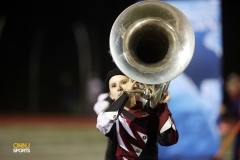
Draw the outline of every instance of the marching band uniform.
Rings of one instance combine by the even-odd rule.
[[[170,111],[168,108],[167,103],[158,103],[155,108],[150,107],[149,101],[147,101],[144,99],[140,98],[136,101],[136,105],[127,111],[124,107],[128,99],[127,94],[122,94],[117,100],[110,104],[110,106],[104,111],[99,114],[98,113],[97,124],[96,126],[99,131],[110,139],[108,145],[106,160],[137,160],[135,159],[143,160],[158,160],[158,151],[157,142],[161,145],[165,146],[169,146],[177,143],[178,139],[178,132],[175,126],[175,124]]]

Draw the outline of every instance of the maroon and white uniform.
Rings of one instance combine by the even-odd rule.
[[[164,146],[168,146],[177,143],[178,139],[178,132],[175,126],[173,119],[166,103],[158,104],[155,108],[151,108],[148,101],[137,101],[135,106],[128,111],[123,108],[129,98],[124,94],[111,104],[109,108],[99,114],[97,119],[97,123],[96,127],[102,133],[110,139],[106,156],[108,160],[158,160],[158,151],[157,142]]]

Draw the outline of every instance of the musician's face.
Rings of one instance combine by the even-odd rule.
[[[127,83],[129,83],[129,78],[123,75],[116,75],[112,77],[109,81],[109,96],[114,100],[118,99],[119,95],[122,90],[124,90],[128,89],[127,87]]]
[[[233,78],[228,81],[227,80],[226,86],[226,90],[231,99],[234,99],[238,97],[240,93],[240,78],[234,77]]]

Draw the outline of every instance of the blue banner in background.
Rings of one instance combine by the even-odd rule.
[[[169,147],[159,146],[159,159],[161,160],[165,159],[170,160],[195,160],[214,157],[220,146],[221,139],[218,128],[218,121],[221,103],[222,103],[222,89],[221,66],[222,49],[221,20],[221,1],[212,1],[208,0],[194,1],[168,1],[164,1],[176,7],[184,13],[188,18],[193,27],[195,34],[195,51],[192,60],[186,70],[178,77],[171,81],[169,88],[171,99],[169,105],[179,133],[179,140],[177,144]]]
[[[221,103],[222,105],[222,87],[221,64],[222,53],[221,14],[221,0],[203,0],[199,1],[179,0],[165,0],[163,1],[176,7],[180,10],[187,16],[194,30],[195,36],[195,49],[193,57],[187,69],[179,76],[171,81],[169,88],[171,99],[169,105],[179,133],[179,139],[178,143],[172,146],[166,147],[159,145],[159,160],[200,160],[214,157],[220,147],[221,139],[218,128],[218,122]]]

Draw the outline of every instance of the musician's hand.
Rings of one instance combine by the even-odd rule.
[[[127,81],[125,89],[128,90],[132,90],[136,89],[136,81],[133,80],[129,78],[128,83]]]
[[[126,94],[129,98],[128,102],[126,103],[125,108],[129,109],[136,105],[136,100],[135,95],[134,93],[130,93],[126,92]],[[123,89],[128,90],[135,90],[137,88],[136,85],[136,81],[135,81],[131,79],[130,78],[126,84],[125,88]]]
[[[136,81],[133,80],[129,78],[128,82],[127,82],[125,87],[124,90],[135,90],[136,88]],[[134,95],[135,94],[131,93],[126,92],[127,96],[130,98],[134,96]]]
[[[160,101],[160,103],[168,103],[170,100],[170,92],[168,91],[164,93]]]

